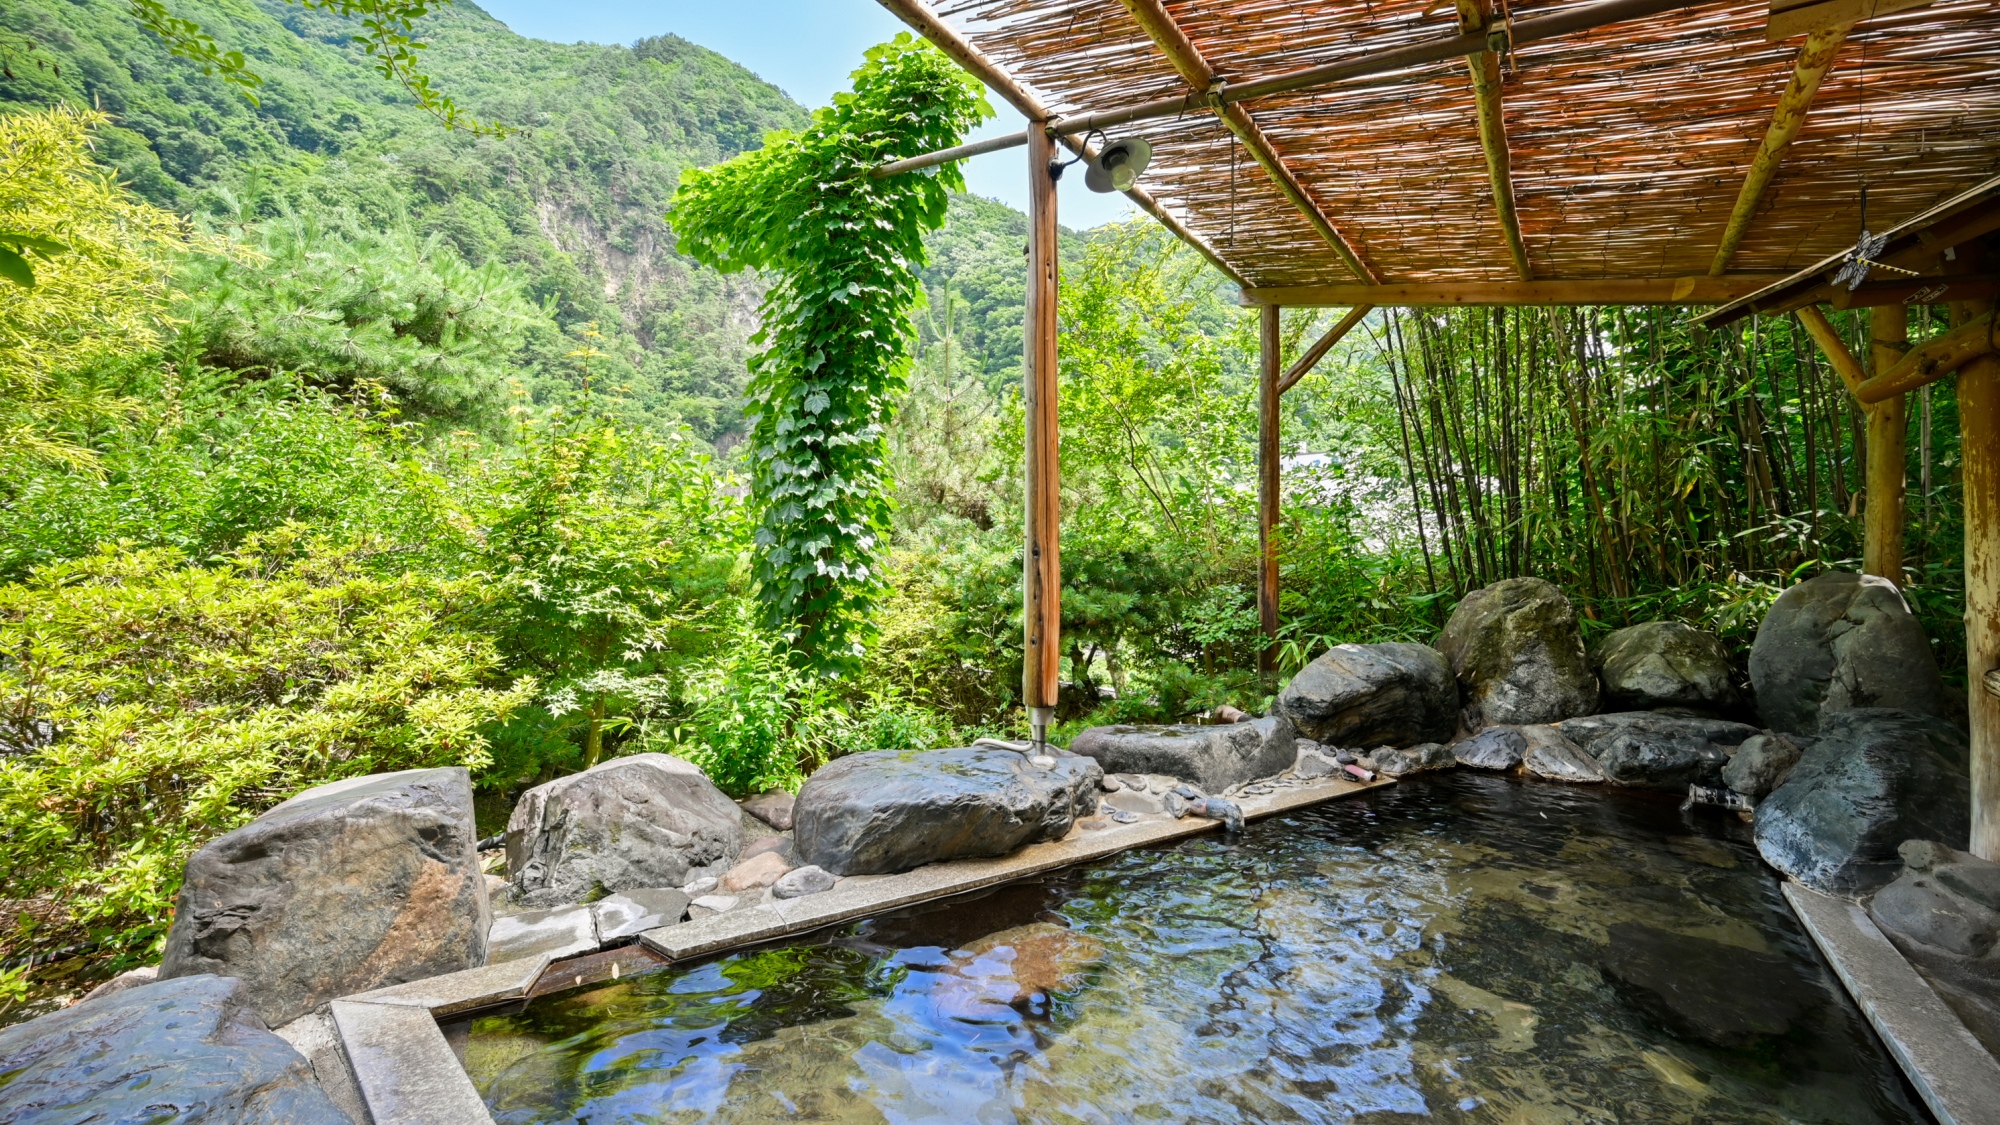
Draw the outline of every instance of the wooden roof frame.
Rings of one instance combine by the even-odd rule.
[[[1856,21],[1894,12],[1904,30],[1967,17],[1963,0],[1771,0],[1769,25],[1762,24],[1763,0],[1622,0],[1508,5],[1511,15],[1495,15],[1492,0],[1431,0],[1424,16],[1441,7],[1456,14],[1456,28],[1414,38],[1408,21],[1378,49],[1365,41],[1329,60],[1240,78],[1207,54],[1183,20],[1247,4],[1248,20],[1281,18],[1246,0],[951,0],[950,12],[1074,12],[1100,23],[1121,17],[1177,76],[1180,93],[1145,96],[1161,84],[1135,80],[1129,104],[1061,112],[1065,103],[1050,100],[995,59],[989,49],[1009,46],[1001,32],[987,31],[983,47],[924,0],[879,0],[888,10],[957,59],[1003,98],[1075,153],[1095,134],[1148,121],[1179,127],[1188,119],[1216,119],[1263,173],[1255,192],[1269,222],[1280,205],[1329,257],[1312,283],[1272,283],[1269,264],[1247,261],[1232,224],[1227,236],[1153,177],[1127,196],[1233,278],[1249,305],[1735,304],[1779,280],[1766,246],[1754,262],[1742,256],[1746,239],[1775,205],[1772,191],[1824,83],[1841,58]],[[1612,28],[1652,33],[1690,19],[1731,16],[1737,54],[1773,49],[1742,31],[1748,8],[1761,17],[1754,30],[1806,37],[1786,51],[1788,81],[1766,109],[1761,141],[1738,168],[1732,203],[1701,263],[1589,271],[1538,262],[1517,200],[1519,159],[1510,140],[1503,60],[1520,48]],[[1435,64],[1463,57],[1472,100],[1465,131],[1477,136],[1492,215],[1478,238],[1504,261],[1511,278],[1430,276],[1380,260],[1365,231],[1351,228],[1345,202],[1295,159],[1302,134],[1280,135],[1251,104],[1287,106],[1337,84],[1436,84]],[[1025,132],[898,162],[877,172],[893,174],[1026,143]],[[1047,59],[1062,53],[1040,42],[1023,57]],[[1588,224],[1560,239],[1592,238],[1598,232]],[[2000,102],[1989,116],[1982,101],[1980,121],[2000,122]],[[1545,229],[1535,245],[1561,246]],[[1948,12],[1907,11],[1935,3]],[[1991,164],[2000,168],[2000,145],[1994,145]],[[1695,229],[1678,241],[1700,242]]]

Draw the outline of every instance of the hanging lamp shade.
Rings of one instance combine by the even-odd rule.
[[[1149,163],[1152,155],[1152,145],[1142,138],[1132,137],[1110,143],[1090,162],[1086,175],[1086,185],[1092,192],[1103,193],[1130,191]]]

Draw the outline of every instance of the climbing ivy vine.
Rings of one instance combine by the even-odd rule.
[[[817,112],[804,132],[771,134],[764,148],[684,176],[668,214],[682,251],[726,273],[753,268],[775,275],[764,302],[747,391],[753,506],[757,517],[755,575],[767,620],[808,664],[838,672],[860,655],[868,613],[882,590],[879,557],[891,517],[886,434],[910,365],[911,313],[922,300],[923,234],[944,224],[949,194],[964,185],[956,167],[871,179],[868,170],[889,161],[957,145],[966,131],[991,114],[978,84],[935,48],[906,34],[869,51],[848,92]]]

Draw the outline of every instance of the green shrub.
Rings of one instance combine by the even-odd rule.
[[[368,544],[337,548],[288,530],[257,540],[216,566],[193,566],[174,551],[117,549],[36,570],[24,583],[0,587],[0,851],[0,898],[43,902],[56,927],[130,949],[162,935],[190,852],[305,787],[365,773],[444,765],[485,766],[488,726],[505,719],[533,693],[532,681],[505,684],[495,647],[472,626],[489,599],[470,583],[371,573]],[[0,934],[0,946],[45,945],[53,935]]]

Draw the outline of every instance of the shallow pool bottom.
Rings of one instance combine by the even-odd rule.
[[[525,1009],[475,1020],[466,1051],[467,1068],[499,1123],[862,1122],[1718,1122],[1923,1122],[1929,1119],[1802,932],[1735,818],[1680,811],[1671,796],[1562,787],[1458,772],[1419,780],[1259,823],[1234,840],[1208,835],[723,958],[540,999]]]

